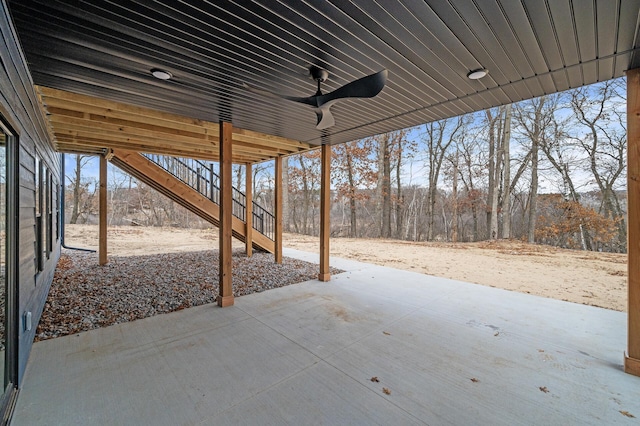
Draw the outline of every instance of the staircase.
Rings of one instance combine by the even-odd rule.
[[[219,182],[219,177],[213,170],[213,164],[208,164],[198,160],[148,154],[141,154],[133,151],[114,149],[110,160],[115,166],[128,173],[212,224],[219,227],[219,201],[220,197]],[[253,201],[253,221],[252,245],[255,249],[273,253],[275,249],[275,216]],[[246,198],[244,193],[233,186],[232,191],[233,206],[232,235],[242,242],[246,242]]]

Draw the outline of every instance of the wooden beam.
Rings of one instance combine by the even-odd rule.
[[[252,257],[253,233],[253,211],[252,188],[252,165],[248,163],[244,166],[246,167],[245,190],[245,201],[246,205],[245,214],[245,221],[246,225],[245,236],[246,253],[247,257]]]
[[[124,118],[107,115],[94,114],[78,111],[73,111],[62,108],[53,107],[49,107],[49,112],[52,116],[51,121],[54,122],[81,125],[88,123],[100,125],[108,129],[115,127],[120,127],[120,131],[126,131],[127,128],[134,128],[152,134],[167,135],[199,140],[206,140],[208,135],[207,129],[200,127],[192,126],[188,130],[186,125],[175,124],[167,122],[162,125],[148,123],[147,120],[136,120],[131,117]]]
[[[209,157],[207,158],[217,157],[217,147],[204,143],[197,145],[173,144],[169,138],[162,139],[103,132],[97,129],[94,131],[88,128],[83,130],[76,130],[68,129],[61,131],[56,130],[56,138],[59,143],[71,140],[78,145],[100,146],[109,147],[119,145],[120,148],[139,152],[156,151],[160,152],[174,150],[172,151],[193,152],[200,153]]]
[[[232,163],[231,159],[232,151],[232,123],[222,122],[220,125],[220,142],[219,146],[220,156],[220,221],[219,244],[219,293],[217,302],[220,307],[225,307],[233,305],[234,301],[232,283],[232,216],[233,203],[232,196]]]
[[[329,281],[331,276],[330,274],[329,259],[330,227],[330,176],[331,154],[331,146],[326,144],[321,147],[321,189],[320,200],[321,204],[320,209],[320,271],[318,277],[319,281]]]
[[[57,152],[62,153],[70,154],[91,155],[97,156],[103,154],[104,148],[77,147],[76,147],[72,145],[64,146],[65,149],[60,149],[58,145]]]
[[[139,143],[131,139],[124,139],[114,138],[110,139],[56,134],[56,147],[58,151],[65,152],[89,152],[102,151],[108,148],[147,153],[199,159],[210,161],[219,161],[219,149],[217,147],[210,147],[202,146],[201,149],[179,149],[171,145],[147,143]],[[233,153],[232,160],[235,163],[259,162],[273,158],[265,155],[259,156],[249,155],[242,153]]]
[[[279,156],[275,158],[275,213],[275,233],[274,237],[275,241],[275,249],[274,254],[275,258],[275,262],[279,264],[282,263],[282,251],[283,247],[282,243],[283,225],[282,220],[283,216],[282,211],[283,204],[282,203],[282,157]]]
[[[119,145],[120,148],[147,152],[145,148],[139,145],[166,145],[170,143],[173,149],[185,151],[193,150],[197,152],[209,150],[219,143],[220,124],[136,106],[44,87],[37,87],[43,107],[49,114],[49,124],[57,136],[73,134],[80,137],[79,142],[93,139],[95,144],[96,135],[103,135],[103,140],[108,141],[118,140],[129,145]],[[258,162],[284,155],[305,151],[313,148],[310,144],[286,138],[243,129],[233,128],[234,145],[233,158],[234,163]],[[116,147],[106,143],[104,147]],[[180,154],[167,152],[167,154]]]
[[[86,113],[116,119],[134,120],[137,122],[162,126],[169,126],[176,129],[206,134],[218,137],[219,133],[218,126],[214,130],[203,127],[199,120],[182,118],[184,119],[177,121],[164,118],[160,116],[140,115],[131,113],[127,111],[91,105],[84,103],[77,102],[48,97],[46,99],[47,109],[50,114],[57,114],[73,116],[81,116]]]
[[[107,254],[107,161],[104,155],[101,154],[99,162],[99,248],[98,253],[99,261],[99,265],[106,265],[108,261]]]
[[[62,136],[66,134],[96,138],[101,135],[104,141],[122,140],[133,143],[145,143],[151,145],[169,145],[175,148],[186,149],[199,149],[216,147],[219,142],[218,136],[209,135],[206,129],[202,129],[198,132],[128,120],[113,118],[54,108],[50,108],[51,117],[50,121],[55,129],[55,133]],[[234,140],[233,152],[235,158],[236,153],[243,153],[259,157],[272,158],[278,155],[292,153],[291,148],[285,148],[273,146],[265,142],[241,142]]]
[[[37,86],[37,90],[41,93],[42,98],[48,107],[65,109],[72,111],[87,112],[108,117],[119,118],[164,126],[171,126],[182,125],[181,129],[198,132],[197,128],[210,130],[206,133],[216,135],[220,133],[219,124],[202,120],[118,102],[41,86]],[[308,144],[300,141],[239,128],[233,128],[234,140],[245,141],[262,141],[268,146],[276,146],[289,147],[291,152],[304,151],[313,147]]]
[[[50,120],[54,128],[55,133],[70,133],[77,132],[80,134],[93,134],[104,135],[106,140],[112,136],[120,138],[131,138],[139,141],[172,143],[181,147],[202,147],[210,142],[206,135],[189,134],[177,132],[170,132],[170,128],[165,131],[160,131],[158,126],[153,130],[147,129],[151,126],[140,123],[131,122],[127,125],[122,125],[106,122],[87,119],[56,115],[51,115]]]
[[[625,372],[640,376],[640,68],[627,71],[627,141],[628,145],[627,164],[627,193],[628,199],[627,212],[628,242],[627,246],[628,258],[628,350],[625,359]]]
[[[52,99],[56,99],[56,106],[69,109],[84,110],[84,107],[80,108],[68,106],[73,104],[86,106],[100,109],[99,111],[93,110],[91,112],[102,113],[107,116],[113,111],[117,111],[125,114],[129,117],[135,116],[146,117],[155,120],[155,122],[162,122],[166,121],[209,128],[219,134],[219,124],[213,123],[197,119],[137,106],[75,93],[41,86],[37,86],[37,90],[41,92],[44,102],[48,105],[52,103]]]

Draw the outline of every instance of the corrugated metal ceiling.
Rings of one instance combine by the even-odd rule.
[[[322,142],[338,143],[622,76],[625,70],[640,66],[638,31],[640,0],[492,0],[282,1],[270,0],[246,1],[127,1],[17,0],[8,2],[36,84],[214,122],[226,120],[241,128],[315,144]],[[307,97],[315,92],[315,84],[306,74],[311,63],[328,69],[332,76],[322,87],[326,92],[384,68],[389,70],[388,84],[377,98],[340,101],[332,109],[337,124],[324,133],[315,129],[316,117],[311,107],[284,100],[274,100],[245,90],[243,83],[284,94]],[[465,77],[470,70],[484,67],[490,71],[488,76],[475,82]],[[150,75],[150,69],[157,67],[171,71],[173,79],[160,81]]]

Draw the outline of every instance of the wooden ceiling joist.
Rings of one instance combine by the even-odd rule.
[[[71,153],[88,153],[104,152],[106,144],[111,148],[117,148],[130,150],[145,153],[157,154],[199,159],[211,161],[218,161],[218,152],[214,149],[194,148],[187,150],[180,149],[169,145],[151,145],[130,140],[121,141],[117,140],[108,140],[85,137],[59,135],[57,138],[57,148],[60,152]],[[234,151],[234,156],[239,164],[254,163],[269,160],[271,157]]]
[[[126,104],[44,87],[37,87],[44,108],[47,112],[57,148],[60,152],[95,153],[111,148],[119,148],[142,152],[187,157],[217,161],[219,154],[219,124]],[[315,148],[311,145],[302,142],[243,129],[233,128],[233,163],[254,163]]]

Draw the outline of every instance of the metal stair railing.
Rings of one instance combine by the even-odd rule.
[[[220,196],[219,177],[214,171],[213,163],[206,163],[197,159],[174,157],[155,154],[140,153],[146,158],[179,180],[206,197],[216,204],[220,206]],[[253,229],[275,242],[275,216],[254,201],[253,206]],[[236,188],[232,186],[232,214],[239,219],[246,223],[246,195]]]

